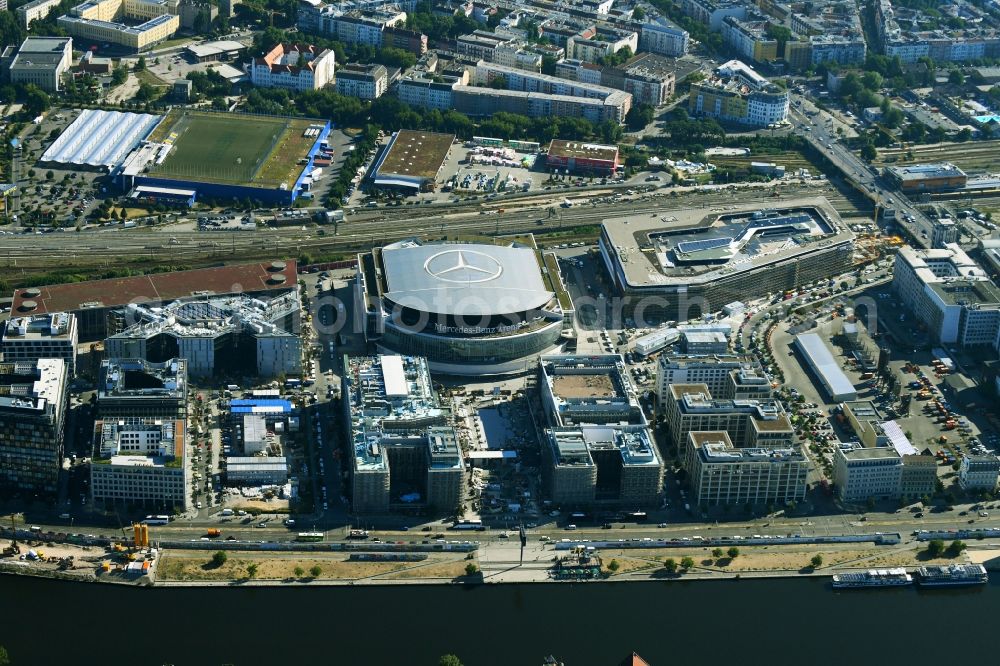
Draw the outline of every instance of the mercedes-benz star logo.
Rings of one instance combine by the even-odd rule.
[[[433,255],[424,262],[424,269],[428,274],[442,281],[464,284],[487,282],[499,278],[503,271],[503,267],[495,258],[485,253],[473,250],[447,250]]]

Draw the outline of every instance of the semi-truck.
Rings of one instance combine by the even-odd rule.
[[[206,533],[208,537],[215,538],[221,536],[222,532],[219,528],[208,528]]]

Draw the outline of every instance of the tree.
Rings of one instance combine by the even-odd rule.
[[[612,559],[608,565],[608,570],[613,573],[618,571],[620,567],[619,563],[616,559]]]
[[[128,74],[127,68],[120,64],[112,70],[112,85],[117,86],[123,84],[127,80]]]
[[[869,142],[863,145],[860,152],[862,158],[869,162],[873,161],[877,156],[877,151],[873,143]]]
[[[638,21],[643,21],[646,16],[645,10],[640,6],[635,6],[633,10],[632,18]]]
[[[694,560],[690,556],[686,556],[681,559],[680,565],[682,569],[687,570],[694,566]]]
[[[50,108],[50,100],[49,95],[33,84],[27,84],[26,89],[24,107],[30,116],[36,116],[41,114]]]
[[[953,557],[957,556],[967,549],[967,545],[963,541],[959,540],[955,540],[948,546],[947,550],[948,554]]]
[[[626,115],[625,122],[629,129],[633,131],[638,131],[643,129],[651,123],[652,123],[655,116],[655,111],[653,105],[645,104],[634,105]]]
[[[722,557],[724,553],[724,551],[720,548],[717,547],[712,550],[712,556],[717,559]]]
[[[7,651],[5,647],[0,646],[0,666],[9,666],[11,662]]]
[[[251,579],[256,577],[258,570],[258,565],[255,563],[248,564],[246,569],[247,573],[247,577]]]
[[[954,69],[949,72],[948,79],[948,83],[959,86],[964,85],[965,81],[965,76],[959,69]]]
[[[672,558],[667,558],[664,562],[664,568],[667,572],[671,574],[675,573],[678,567],[677,562]]]
[[[729,558],[734,559],[738,557],[740,553],[739,547],[733,546],[727,550],[727,554]]]
[[[208,32],[211,22],[209,11],[204,9],[199,11],[193,22],[193,31],[200,34]]]
[[[310,568],[309,572],[312,578],[317,578],[322,574],[322,569],[320,565],[315,565]]]
[[[140,56],[136,62],[134,66],[134,71],[139,72],[146,70],[146,60],[144,56]]]
[[[226,563],[228,556],[226,552],[220,550],[213,554],[212,559],[212,564],[216,567],[220,567]]]
[[[468,562],[465,568],[465,572],[467,576],[473,576],[478,572],[478,568],[476,564],[472,562]]]
[[[930,557],[939,557],[944,551],[945,547],[943,541],[939,539],[934,539],[929,542],[926,551]]]
[[[456,655],[450,654],[445,654],[439,659],[438,666],[464,666],[460,660]]]
[[[305,571],[301,566],[296,566],[293,571],[295,576],[298,578],[300,578],[304,575]]]
[[[823,558],[821,554],[816,554],[811,558],[810,563],[813,569],[817,568],[821,566],[823,562]]]

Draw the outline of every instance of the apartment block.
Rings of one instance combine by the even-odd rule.
[[[639,43],[640,50],[671,57],[680,57],[687,54],[689,48],[690,38],[687,31],[665,20],[661,19],[644,23],[641,29]]]
[[[800,501],[804,498],[807,484],[808,461],[799,447],[767,448],[736,448],[725,431],[690,432],[685,467],[695,503],[700,506],[759,504],[782,504],[792,501]]]
[[[962,488],[968,492],[993,492],[997,486],[998,476],[1000,476],[1000,459],[995,455],[973,455],[969,456],[963,456],[959,471],[959,482]]]
[[[639,36],[635,31],[614,28],[600,23],[594,30],[572,36],[568,38],[565,45],[567,56],[588,62],[596,62],[602,58],[612,55],[627,47],[633,54],[638,50]]]
[[[662,106],[673,96],[675,88],[675,64],[668,59],[654,54],[642,54],[632,58],[624,65],[620,67],[604,66],[576,59],[566,59],[556,64],[556,75],[561,78],[567,78],[584,84],[599,85],[625,91],[632,95],[634,104],[650,104],[654,106]]]
[[[525,44],[519,36],[501,31],[493,32],[481,30],[457,37],[455,41],[455,49],[457,53],[478,60],[482,60],[520,69],[537,72],[541,72],[542,55],[525,49]]]
[[[388,73],[385,67],[379,64],[368,65],[351,63],[343,66],[336,72],[336,90],[338,94],[365,100],[374,100],[384,94],[388,88]]]
[[[167,509],[187,510],[189,503],[190,474],[185,452],[186,421],[182,419],[131,418],[99,420],[95,423],[93,456],[90,468],[90,489],[93,502],[106,506],[138,504]]]
[[[405,77],[400,79],[396,87],[397,97],[403,102],[412,106],[434,109],[444,111],[455,108],[455,89],[461,84],[455,79],[450,80],[436,81],[430,78],[416,77]]]
[[[44,358],[54,358],[63,359],[66,364],[69,377],[75,377],[78,336],[75,316],[70,313],[52,313],[37,315],[14,317],[7,321],[2,338],[2,350],[4,362],[34,361]]]
[[[60,359],[41,359],[36,361],[0,362],[0,485],[6,489],[50,494],[56,492],[63,451],[67,384],[68,379],[65,363]]]
[[[709,27],[712,32],[719,32],[722,28],[723,20],[727,17],[744,18],[747,14],[748,7],[753,6],[740,0],[682,0],[681,7],[684,14]]]
[[[742,19],[731,16],[727,16],[722,23],[722,33],[723,39],[737,54],[741,59],[753,61],[759,63],[769,63],[779,58],[777,39],[770,37],[768,33],[769,21],[756,16],[752,18]]]
[[[278,44],[261,58],[254,59],[248,66],[251,81],[255,86],[269,88],[277,87],[295,91],[316,90],[323,88],[334,80],[335,56],[333,51],[328,49],[322,50],[310,45],[288,44]]]
[[[47,18],[50,12],[60,5],[60,0],[31,0],[31,1],[15,9],[20,25],[26,29],[29,28],[32,21]]]
[[[785,121],[789,110],[789,92],[770,82],[744,63],[734,60],[717,67],[711,78],[691,85],[688,110],[692,115],[716,118],[722,121],[745,126],[764,127]]]

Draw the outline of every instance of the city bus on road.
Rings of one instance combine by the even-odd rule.
[[[460,520],[455,522],[451,529],[460,530],[469,530],[484,531],[485,529],[481,520],[475,519],[468,520]]]
[[[297,534],[296,541],[303,542],[319,542],[323,541],[325,536],[323,532],[302,532]]]
[[[170,517],[167,515],[147,515],[143,522],[148,525],[167,525],[170,521]]]

